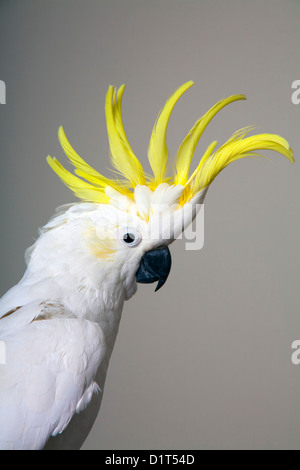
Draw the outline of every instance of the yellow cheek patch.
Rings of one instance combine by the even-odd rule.
[[[99,258],[104,260],[108,260],[112,261],[114,257],[115,253],[115,249],[109,246],[108,246],[107,242],[105,243],[100,243],[91,245],[91,250],[93,254],[96,258]]]
[[[98,258],[107,261],[113,261],[114,259],[117,248],[116,243],[116,238],[110,238],[107,233],[97,233],[95,227],[91,227],[85,232],[85,237],[87,241],[87,245],[89,249],[95,258]]]

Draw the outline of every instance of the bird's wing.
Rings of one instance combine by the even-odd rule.
[[[0,365],[0,449],[41,449],[51,436],[62,432],[75,414],[84,409],[91,399],[98,387],[94,381],[95,375],[105,357],[105,343],[102,330],[96,323],[76,318],[67,312],[63,312],[61,306],[37,301],[9,312],[0,319],[0,340],[5,352],[5,360]]]

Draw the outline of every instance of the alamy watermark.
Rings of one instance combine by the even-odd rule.
[[[0,365],[2,365],[6,364],[6,345],[4,341],[0,340]]]
[[[98,240],[115,239],[116,235],[124,239],[124,236],[134,236],[145,241],[149,240],[161,242],[162,244],[171,242],[176,239],[182,239],[185,244],[185,250],[194,251],[202,249],[204,245],[204,204],[187,204],[178,208],[170,207],[166,204],[152,204],[150,212],[141,213],[139,207],[133,207],[133,213],[130,205],[126,207],[129,202],[125,196],[119,199],[123,201],[122,211],[109,212],[109,218],[106,219],[101,226],[96,228]],[[138,218],[136,210],[139,213]]]
[[[292,83],[291,88],[295,90],[292,94],[291,96],[291,100],[293,104],[297,105],[300,104],[300,80],[294,80]]]
[[[292,363],[295,365],[300,365],[300,340],[296,340],[292,342],[291,348],[295,350],[292,355],[291,358]]]
[[[204,204],[197,204],[197,215],[191,223],[183,227],[183,231],[181,233],[176,239],[183,239],[185,243],[185,249],[189,251],[194,251],[203,249],[204,243]]]
[[[4,81],[0,80],[0,104],[6,104],[6,85]]]

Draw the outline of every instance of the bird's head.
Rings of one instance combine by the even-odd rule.
[[[66,170],[56,159],[48,156],[48,162],[51,167],[77,197],[95,205],[95,214],[102,212],[100,217],[88,216],[93,221],[85,232],[90,250],[94,257],[118,270],[119,275],[125,285],[126,297],[130,297],[136,289],[136,282],[147,283],[157,282],[156,291],[165,283],[171,267],[171,257],[168,246],[193,221],[210,185],[219,172],[234,161],[246,157],[257,156],[260,150],[273,150],[279,152],[293,162],[293,153],[287,141],[278,135],[266,133],[248,136],[250,128],[244,128],[236,132],[221,146],[217,148],[217,142],[211,142],[194,171],[189,172],[194,152],[200,138],[207,125],[220,110],[232,102],[245,99],[245,95],[234,95],[220,101],[198,120],[182,142],[171,166],[168,161],[169,155],[166,142],[167,127],[172,110],[178,99],[193,84],[190,80],[173,93],[159,114],[153,129],[148,149],[148,158],[153,172],[151,176],[147,175],[131,147],[124,130],[121,114],[121,107],[124,85],[117,90],[111,85],[107,91],[105,108],[108,134],[112,164],[120,176],[115,179],[108,178],[99,173],[82,159],[71,146],[61,126],[58,134],[60,142],[68,158],[75,168],[75,175]],[[168,173],[169,168],[173,168],[173,174]]]

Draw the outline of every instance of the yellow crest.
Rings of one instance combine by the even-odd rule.
[[[109,199],[105,192],[105,188],[111,187],[127,197],[134,198],[134,188],[138,185],[146,185],[152,190],[162,183],[166,182],[171,185],[181,185],[185,188],[179,203],[183,205],[200,191],[209,186],[216,176],[228,165],[234,161],[246,157],[257,156],[260,150],[272,150],[278,152],[294,163],[293,152],[286,140],[278,135],[265,133],[249,136],[250,128],[245,128],[238,131],[226,142],[216,150],[217,142],[212,142],[208,147],[194,172],[189,175],[192,159],[198,142],[208,124],[219,111],[227,105],[235,101],[246,99],[244,95],[234,95],[220,101],[198,120],[180,145],[175,160],[175,170],[173,175],[167,175],[167,165],[169,156],[166,139],[168,122],[175,104],[185,91],[192,86],[193,82],[189,81],[176,90],[165,104],[157,119],[152,132],[148,149],[148,157],[153,173],[153,177],[147,177],[140,162],[134,153],[129,143],[124,129],[121,112],[122,99],[125,85],[121,86],[117,91],[114,86],[109,87],[106,97],[105,109],[108,135],[112,164],[121,176],[120,179],[109,179],[99,173],[84,161],[71,146],[61,126],[58,132],[59,140],[66,155],[75,168],[76,176],[64,168],[57,159],[48,155],[47,160],[50,166],[77,197],[83,200],[98,203],[108,203]]]

